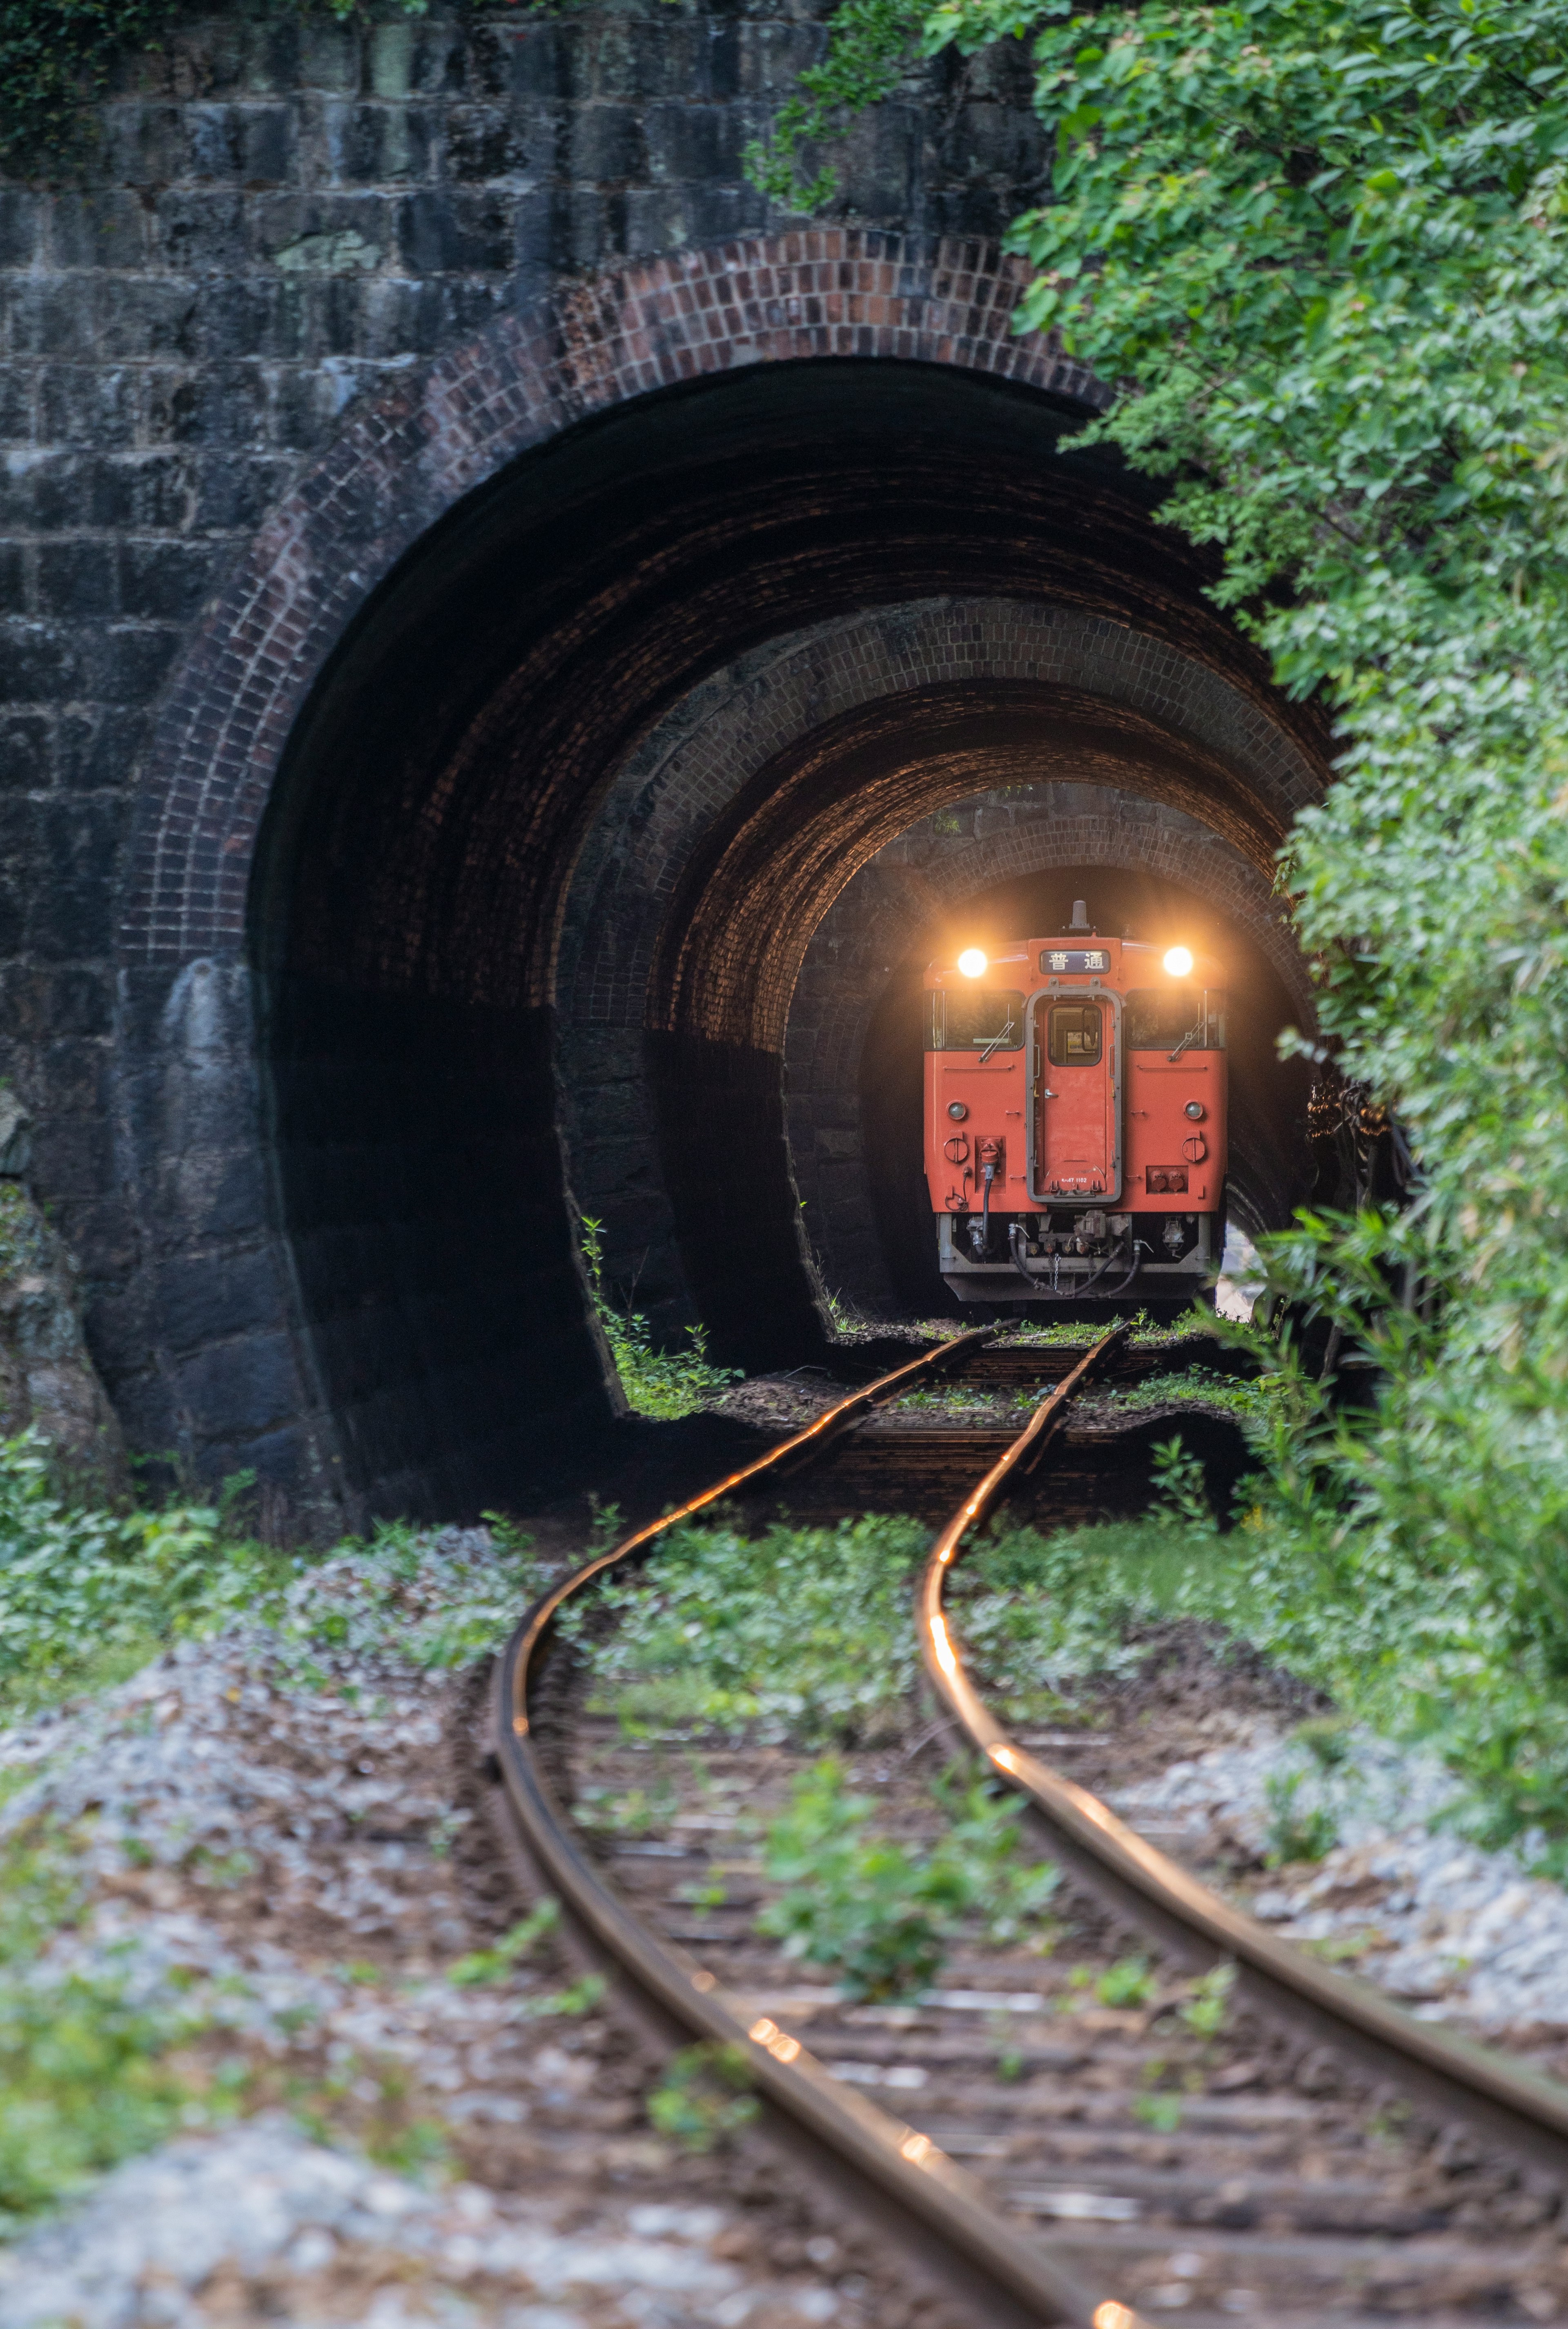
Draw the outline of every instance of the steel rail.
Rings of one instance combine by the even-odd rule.
[[[741,2001],[720,1990],[714,1975],[647,1931],[588,1861],[549,1780],[539,1751],[530,1693],[554,1620],[563,1607],[595,1579],[644,1551],[663,1532],[796,1455],[811,1454],[912,1378],[952,1362],[995,1331],[982,1328],[962,1334],[841,1401],[802,1432],[585,1565],[534,1604],[506,1645],[497,1677],[496,1755],[509,1807],[521,1843],[541,1877],[559,1892],[573,1928],[635,2007],[667,2033],[740,2049],[773,2126],[817,2165],[826,2155],[836,2190],[890,2229],[901,2248],[980,2308],[988,2329],[1149,2329],[1131,2307],[1096,2297],[994,2208],[981,2185],[929,2141],[834,2079],[795,2036],[765,2015],[747,2020]],[[1082,1365],[1042,1405],[1056,1413],[1085,1372]]]
[[[1430,2109],[1475,2124],[1560,2176],[1568,2173],[1568,2086],[1404,2011],[1370,1984],[1328,1967],[1285,1942],[1226,1901],[1125,1825],[1105,1803],[1014,1742],[984,1703],[966,1673],[943,1608],[944,1589],[965,1540],[987,1513],[1012,1471],[1033,1465],[1072,1395],[1125,1329],[1107,1334],[1045,1402],[936,1538],[917,1597],[919,1637],[927,1669],[944,1702],[972,1745],[1001,1777],[1026,1796],[1047,1834],[1053,1855],[1074,1868],[1103,1899],[1191,1960],[1235,1963],[1244,1992],[1275,2017],[1282,2016],[1401,2087]]]

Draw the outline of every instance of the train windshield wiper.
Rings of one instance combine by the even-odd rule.
[[[996,1048],[1008,1040],[1011,1033],[1011,1023],[1009,1021],[996,1036],[985,1042],[985,1047],[981,1052],[978,1064],[983,1064]]]
[[[1202,1018],[1180,1039],[1175,1050],[1168,1054],[1168,1061],[1176,1061],[1185,1051],[1203,1040],[1207,1031],[1207,1021]]]

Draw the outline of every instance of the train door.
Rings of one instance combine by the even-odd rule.
[[[1036,1202],[1120,1199],[1122,1180],[1120,998],[1109,991],[1055,988],[1034,999],[1032,1013],[1033,1165],[1030,1192]]]

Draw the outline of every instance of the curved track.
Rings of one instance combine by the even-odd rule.
[[[878,2078],[858,2061],[832,2073],[829,2034],[813,2053],[781,2004],[771,2013],[660,1933],[598,1870],[552,1787],[539,1731],[540,1682],[556,1615],[606,1570],[644,1558],[664,1531],[744,1487],[812,1457],[923,1378],[965,1363],[991,1335],[983,1330],[960,1336],[840,1401],[803,1430],[577,1570],[534,1606],[510,1641],[498,1674],[498,1759],[511,1815],[536,1872],[560,1897],[578,1936],[653,2032],[674,2045],[709,2040],[744,2048],[772,2128],[818,2170],[827,2169],[839,2196],[885,2228],[989,2329],[1056,2322],[1093,2329],[1136,2329],[1146,2321],[1110,2258],[1081,2258],[1036,2237],[930,2133],[896,2118],[858,2092],[848,2073],[886,2087],[925,2082],[923,2069]],[[1253,2014],[1322,2041],[1356,2073],[1400,2090],[1430,2117],[1475,2129],[1558,2183],[1568,2181],[1568,2089],[1399,2009],[1382,1994],[1282,1943],[1122,1823],[1106,1805],[1007,1736],[974,1688],[947,1624],[943,1593],[966,1541],[1016,1476],[1047,1455],[1078,1392],[1114,1358],[1127,1329],[1111,1330],[1046,1396],[936,1538],[916,1598],[921,1645],[936,1691],[973,1749],[1025,1797],[1050,1851],[1122,1926],[1132,1923],[1185,1966],[1235,1966],[1239,1994]],[[1345,2305],[1342,2289],[1318,2307],[1289,2306],[1293,2321],[1360,2321],[1372,2315]],[[1408,2300],[1395,2307],[1407,2318],[1480,2321],[1470,2304],[1413,2313]],[[1492,2321],[1557,2317],[1505,2295]],[[1452,2247],[1434,2257],[1437,2289],[1464,2283],[1455,2266]],[[979,2155],[1005,2145],[970,2143]],[[1179,2287],[1161,2301],[1186,2305]]]

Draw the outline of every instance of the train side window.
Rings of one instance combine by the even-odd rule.
[[[1124,999],[1124,1037],[1127,1050],[1170,1050],[1182,1043],[1188,1049],[1224,1050],[1225,1046],[1225,995],[1218,991],[1202,991],[1189,985],[1154,990],[1131,990]]]
[[[1021,991],[968,987],[962,990],[937,990],[928,993],[925,1042],[925,1050],[1013,1049],[1022,1045],[1024,997]]]
[[[1047,1042],[1050,1065],[1094,1065],[1102,1059],[1103,1014],[1097,1003],[1053,1003],[1048,1013]]]

